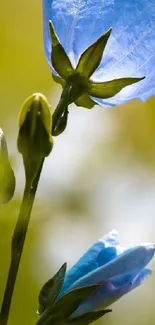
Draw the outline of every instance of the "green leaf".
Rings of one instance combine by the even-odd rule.
[[[53,308],[52,313],[54,318],[58,318],[57,317],[64,319],[71,315],[85,299],[87,299],[91,294],[93,292],[98,288],[101,286],[99,285],[91,285],[93,286],[89,286],[75,289],[70,291],[61,297],[53,306]]]
[[[67,263],[64,263],[57,273],[54,276],[54,277],[47,281],[42,288],[39,294],[39,309],[38,311],[40,314],[44,312],[44,311],[48,306],[52,306],[61,289],[63,284],[66,271]]]
[[[112,28],[111,28],[94,43],[83,52],[79,60],[76,70],[81,74],[89,78],[97,68],[99,65],[101,61],[103,54],[105,48],[110,35],[112,30]]]
[[[102,310],[91,312],[86,313],[80,316],[74,318],[74,317],[68,320],[68,323],[74,325],[86,325],[91,323],[97,320],[102,317],[106,314],[113,311],[110,309],[106,310]]]
[[[99,83],[89,82],[89,87],[88,89],[89,95],[97,98],[101,98],[106,99],[114,96],[119,92],[125,87],[131,85],[140,81],[144,79],[146,77],[141,77],[143,78],[124,78],[116,79],[106,82]]]
[[[52,47],[51,60],[52,65],[56,71],[63,79],[67,79],[68,75],[73,71],[73,67],[72,66],[69,58],[66,53],[57,36],[53,26],[52,21],[49,21],[49,26],[52,43]]]
[[[15,178],[14,173],[10,164],[8,153],[6,140],[3,132],[1,128],[0,129],[0,203],[4,204],[9,202],[12,198],[14,194],[15,188]]]
[[[76,100],[75,99],[75,104],[78,106],[84,107],[90,109],[94,107],[95,104],[96,106],[96,103],[91,99],[87,93],[85,93]]]
[[[58,324],[66,322],[67,318],[75,311],[82,302],[83,301],[89,297],[93,291],[94,292],[98,287],[99,289],[100,285],[94,285],[86,287],[78,288],[77,288],[68,292],[64,295],[57,301],[56,301],[52,307],[48,307],[41,316],[37,323],[37,325],[43,325]]]

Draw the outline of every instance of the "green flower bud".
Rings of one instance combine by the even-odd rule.
[[[14,173],[11,167],[9,160],[7,146],[6,140],[3,132],[1,128],[0,129],[0,202],[4,204],[5,203],[9,202],[12,198],[14,194],[15,188],[15,178]]]
[[[19,117],[19,125],[18,144],[18,148],[19,152],[23,155],[25,170],[35,169],[39,167],[40,161],[50,154],[53,146],[53,140],[51,135],[52,125],[52,117],[51,108],[44,95],[39,93],[35,93],[26,100],[21,110]]]

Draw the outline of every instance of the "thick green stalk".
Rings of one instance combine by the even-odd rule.
[[[31,180],[33,173],[32,174],[26,171],[26,179],[27,179],[23,196],[23,198],[16,226],[14,232],[12,240],[11,259],[8,277],[1,309],[0,318],[0,325],[7,325],[8,321],[11,303],[12,298],[17,276],[20,262],[23,250],[25,239],[29,223],[32,209],[39,181],[42,168],[44,162],[43,158],[39,169],[35,177]],[[59,102],[54,112],[53,117],[53,130],[56,128],[58,121],[68,106],[70,90],[70,86],[66,86],[63,91]],[[32,167],[27,170],[31,171]]]
[[[26,235],[30,219],[32,209],[35,197],[42,168],[44,160],[43,159],[39,170],[36,176],[32,182],[26,182],[23,198],[16,226],[14,232],[12,240],[11,260],[9,272],[5,291],[2,306],[0,317],[0,325],[6,325],[8,321],[12,297],[15,285],[18,272],[19,265],[24,245]]]

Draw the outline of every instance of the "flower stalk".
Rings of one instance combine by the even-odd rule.
[[[18,147],[19,152],[22,154],[25,173],[25,187],[22,201],[17,221],[12,239],[11,248],[11,259],[8,277],[1,309],[0,318],[0,325],[7,325],[8,321],[12,298],[22,254],[31,214],[32,209],[44,161],[46,156],[48,156],[52,149],[53,145],[53,140],[51,135],[52,119],[51,108],[45,97],[41,93],[36,93],[29,97],[24,103],[20,112],[19,119]]]
[[[18,272],[20,262],[22,254],[26,236],[29,223],[32,209],[41,173],[44,160],[43,159],[35,179],[31,182],[27,181],[26,183],[21,206],[17,222],[14,232],[12,240],[11,255],[11,259],[8,277],[2,305],[0,317],[0,325],[7,325],[8,321],[11,303],[14,289]]]
[[[58,123],[63,114],[68,108],[69,103],[70,87],[71,89],[70,85],[68,85],[63,89],[62,94],[60,100],[53,114],[52,119],[53,123],[52,121],[52,134],[55,135],[55,131],[57,130]]]
[[[38,99],[35,95],[30,103],[30,107],[28,106],[30,99],[26,102],[21,113],[23,120],[20,126],[20,130],[18,138],[18,148],[24,148],[23,152],[19,150],[22,154],[24,163],[26,180],[23,198],[21,205],[17,222],[15,228],[12,240],[11,251],[11,260],[10,264],[8,277],[3,300],[2,305],[0,316],[0,325],[7,325],[9,317],[10,308],[15,285],[24,246],[26,236],[29,224],[34,201],[45,157],[46,156],[41,155],[41,147],[38,141],[38,155],[35,151],[35,155],[33,158],[33,150],[31,150],[31,158],[27,159],[27,155],[25,155],[26,149],[27,147],[29,151],[33,145],[36,150],[36,142],[34,142],[34,135],[32,138],[31,132],[28,134],[23,133],[23,124],[26,123],[27,127],[25,127],[26,132],[30,132],[28,131],[31,130],[30,121],[32,122],[34,118],[38,119],[38,115],[36,115],[31,119],[27,123],[27,116],[25,113],[25,106],[29,115],[30,109],[32,109],[32,114],[33,112],[35,102],[39,100]],[[54,112],[53,117],[53,130],[57,130],[57,126],[60,119],[65,112],[69,104],[69,100],[70,88],[68,85],[63,91],[59,102]],[[40,97],[41,105],[42,103],[42,97]],[[51,137],[49,137],[49,141],[51,144]],[[25,115],[23,119],[23,110]],[[39,128],[39,135],[41,131],[42,132]]]

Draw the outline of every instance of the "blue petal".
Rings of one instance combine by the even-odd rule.
[[[119,287],[115,286],[110,282],[104,285],[94,293],[85,301],[81,304],[77,310],[71,315],[73,316],[79,316],[85,313],[101,308],[105,308],[110,305],[115,301],[119,299],[121,296],[130,291],[141,284],[151,273],[153,271],[149,270],[151,269],[145,268],[139,274],[132,282],[130,278],[126,279],[126,283],[123,285]]]
[[[81,53],[110,27],[112,27],[113,31],[108,43],[102,62],[92,79],[96,81],[100,81],[110,80],[114,78],[127,77],[139,77],[146,76],[146,79],[132,86],[127,87],[111,99],[104,100],[100,99],[95,100],[99,104],[103,106],[112,106],[126,102],[134,98],[144,100],[155,94],[155,78],[154,74],[155,58],[155,36],[154,32],[155,24],[155,0],[128,0],[124,1],[120,0],[92,0],[88,1],[84,0],[43,0],[44,30],[44,35],[45,51],[47,59],[50,65],[50,41],[48,29],[48,20],[52,19],[57,33],[74,66],[76,66]]]
[[[110,279],[116,276],[125,276],[129,274],[131,274],[133,278],[134,277],[148,264],[154,255],[155,249],[154,245],[148,244],[144,245],[143,245],[128,249],[123,253],[118,256],[110,262],[107,264],[100,267],[81,278],[74,283],[71,288],[80,287],[99,283],[106,282]]]
[[[66,52],[69,56],[71,60],[73,65],[75,65],[74,62],[75,62],[72,44],[74,37],[74,24],[76,12],[79,4],[77,1],[64,0],[66,1],[60,0],[42,0],[43,12],[43,21],[44,27],[43,25],[44,40],[45,54],[49,65],[52,69],[51,62],[51,41],[49,32],[49,28],[48,23],[51,19],[53,23],[57,34]]]
[[[102,249],[100,253],[98,254],[97,261],[97,266],[99,267],[104,265],[108,263],[112,260],[118,255],[117,252],[118,252],[115,246],[111,247],[113,246]]]
[[[132,284],[130,290],[134,289],[135,288],[141,284],[142,284],[144,280],[148,278],[149,274],[150,276],[152,272],[152,270],[148,268],[145,268],[145,269],[141,271],[138,275],[138,276],[133,279]]]
[[[108,234],[97,241],[80,259],[66,274],[64,284],[61,293],[61,295],[76,281],[90,272],[96,269],[100,266],[105,264],[110,261],[114,258],[119,254],[121,250],[119,246],[119,235],[117,231],[115,229],[108,233]]]

